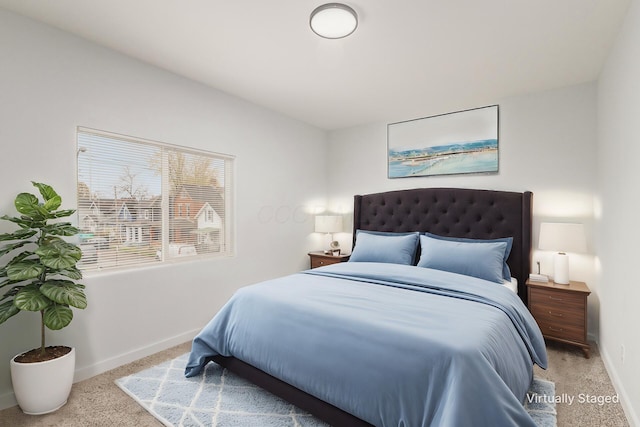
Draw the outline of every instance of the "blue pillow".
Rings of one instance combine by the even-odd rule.
[[[417,249],[419,232],[405,233],[391,233],[356,230],[356,240],[354,248],[350,257],[349,262],[377,262],[413,265]]]
[[[491,242],[473,243],[436,239],[422,234],[420,238],[421,256],[417,267],[432,268],[475,277],[503,284],[503,258],[507,242]]]
[[[424,235],[431,237],[435,239],[471,243],[484,243],[503,242],[507,243],[503,259],[503,279],[507,280],[511,280],[511,274],[510,269],[507,263],[507,260],[511,252],[513,243],[513,238],[511,237],[492,239],[477,239],[463,238],[449,237],[437,235],[429,233],[424,233]]]

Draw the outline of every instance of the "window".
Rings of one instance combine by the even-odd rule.
[[[99,270],[164,262],[172,259],[233,254],[232,222],[233,218],[232,194],[233,157],[79,127],[77,134],[78,152],[78,221],[83,257],[78,265],[84,270]]]

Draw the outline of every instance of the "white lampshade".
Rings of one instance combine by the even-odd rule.
[[[342,231],[342,216],[334,215],[319,215],[315,217],[315,231],[322,233],[333,233]]]
[[[358,20],[356,12],[350,7],[344,4],[338,3],[327,3],[314,9],[310,17],[310,27],[316,34],[324,38],[333,39],[337,39],[345,37],[354,32],[358,24]]]
[[[569,261],[566,252],[577,253],[583,253],[587,251],[586,241],[583,224],[571,223],[541,223],[538,248],[544,250],[555,251],[554,262],[554,282],[561,284],[569,284]]]
[[[539,249],[560,252],[585,253],[587,249],[583,224],[573,223],[541,223],[539,241]]]

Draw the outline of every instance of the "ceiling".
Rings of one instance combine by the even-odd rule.
[[[378,121],[393,122],[495,103],[505,97],[596,80],[631,0],[346,0],[359,14],[359,27],[350,37],[338,40],[321,39],[309,29],[309,13],[324,0],[106,0],[0,0],[1,7],[49,24],[125,54],[327,130],[337,129]]]

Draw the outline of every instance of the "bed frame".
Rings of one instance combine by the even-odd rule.
[[[507,261],[513,276],[518,280],[518,294],[525,304],[527,296],[525,282],[530,272],[532,209],[532,193],[448,188],[422,188],[354,196],[353,240],[355,246],[355,230],[360,229],[373,231],[400,232],[414,231],[429,232],[445,236],[487,239],[505,237],[514,237],[512,251]],[[348,413],[314,397],[242,361],[232,357],[214,356],[212,360],[253,383],[291,403],[333,426],[357,427],[371,425]]]

